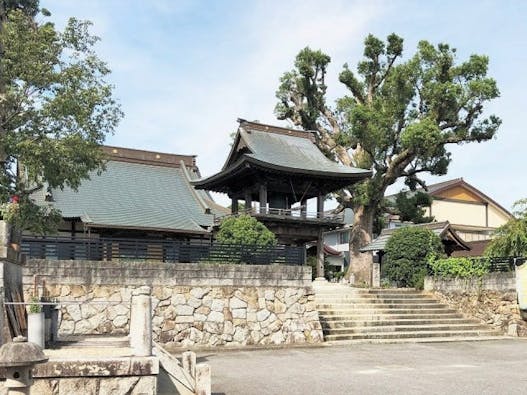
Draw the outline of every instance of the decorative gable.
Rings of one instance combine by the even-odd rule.
[[[480,197],[465,187],[463,186],[455,186],[444,190],[438,193],[434,194],[434,197],[446,199],[458,200],[461,201],[474,202],[485,203],[485,201]]]

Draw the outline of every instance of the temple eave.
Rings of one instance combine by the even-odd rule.
[[[311,180],[319,186],[326,185],[323,189],[334,190],[348,186],[357,182],[371,175],[370,171],[364,170],[363,172],[351,173],[341,173],[290,168],[269,164],[254,163],[247,161],[243,161],[223,171],[217,173],[205,179],[194,181],[193,184],[197,189],[203,189],[217,192],[226,193],[238,189],[235,184],[240,184],[241,180],[250,178],[252,180],[259,176],[264,179],[266,175],[273,175],[280,174],[281,177],[289,177],[293,180]]]

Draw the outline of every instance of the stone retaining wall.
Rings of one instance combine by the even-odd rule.
[[[438,290],[448,292],[454,292],[458,291],[469,292],[475,292],[482,290],[502,291],[507,292],[516,290],[515,277],[515,272],[499,272],[497,273],[490,273],[481,278],[475,278],[467,279],[457,278],[447,279],[435,277],[426,277],[424,283],[424,290],[428,291],[433,290]]]
[[[467,316],[476,318],[487,324],[499,329],[505,334],[512,336],[527,336],[527,322],[521,318],[517,302],[514,272],[509,273],[492,273],[480,279],[441,279],[429,277],[425,279],[425,290],[430,292],[439,300],[462,312]]]
[[[527,336],[527,322],[521,318],[516,300],[516,291],[495,291],[483,290],[479,292],[448,292],[436,291],[432,294],[442,302],[453,307],[467,316],[476,318],[489,325],[501,330],[505,334],[511,336],[519,336],[523,337]]]
[[[322,332],[311,286],[310,267],[147,263],[143,262],[114,263],[109,262],[29,260],[25,267],[23,281],[27,298],[32,290],[35,274],[41,280],[45,280],[47,296],[57,301],[60,306],[60,318],[59,335],[98,334],[128,334],[129,326],[131,293],[134,288],[144,285],[152,286],[154,340],[172,347],[199,345],[209,346],[230,345],[317,343],[323,340]],[[81,305],[68,303],[73,301],[87,301]]]

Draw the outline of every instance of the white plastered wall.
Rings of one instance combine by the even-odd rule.
[[[510,218],[510,217],[506,215],[501,211],[494,207],[490,205],[489,204],[488,213],[488,217],[489,227],[496,227],[494,228],[504,225]]]
[[[458,224],[485,227],[486,225],[486,210],[485,205],[469,203],[438,200],[434,200],[432,204],[431,214],[437,222],[448,221],[452,224]]]

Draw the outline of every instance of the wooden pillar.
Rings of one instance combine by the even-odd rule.
[[[301,216],[302,218],[306,218],[307,216],[307,198],[302,198],[301,201]]]
[[[317,217],[319,218],[323,218],[324,216],[324,203],[325,195],[321,194],[319,194],[317,198]]]
[[[251,191],[247,190],[245,192],[245,210],[247,213],[251,213],[252,211],[252,200]]]
[[[267,203],[267,185],[263,184],[261,184],[259,190],[259,201],[260,211],[261,215],[266,213]]]
[[[323,231],[319,230],[318,234],[317,247],[317,254],[316,277],[319,278],[324,278],[324,248]]]
[[[232,198],[231,201],[231,214],[235,215],[238,214],[238,199],[236,198]]]

